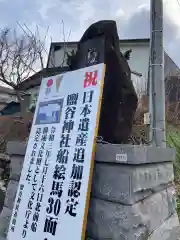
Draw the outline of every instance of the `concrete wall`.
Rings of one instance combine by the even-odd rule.
[[[176,240],[179,232],[178,224],[179,224],[176,213],[175,194],[175,190],[173,180],[174,178],[172,160],[175,156],[174,149],[162,149],[150,147],[124,145],[98,144],[95,159],[95,164],[92,188],[87,227],[87,239],[96,240],[102,240],[106,239],[117,240]],[[26,147],[24,143],[10,142],[7,149],[11,157],[11,169],[10,180],[7,191],[4,206],[0,218],[0,238],[5,239],[10,218],[13,206],[24,157]]]

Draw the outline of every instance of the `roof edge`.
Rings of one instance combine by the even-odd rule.
[[[126,43],[131,42],[129,43],[136,42],[150,42],[150,38],[136,38],[134,39],[119,39],[120,43],[122,43],[120,42],[124,43],[128,42]],[[51,44],[50,51],[52,47],[53,46],[60,45],[64,44],[64,42],[51,42]],[[68,41],[70,42],[66,42],[66,45],[71,45],[76,44],[79,42],[77,41]]]

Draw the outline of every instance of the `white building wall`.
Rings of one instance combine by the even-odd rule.
[[[138,92],[138,93],[143,90],[145,90],[144,88],[146,85],[148,74],[149,51],[149,46],[148,42],[146,43],[141,42],[135,43],[120,43],[120,49],[122,53],[132,48],[132,52],[130,56],[130,60],[128,62],[132,72],[133,71],[142,74],[142,77],[132,74],[132,80]],[[52,67],[67,66],[66,61],[66,55],[64,54],[65,50],[66,52],[70,52],[77,49],[77,45],[76,44],[72,44],[61,48],[60,50],[56,50],[55,52],[51,52],[50,56],[49,61],[48,67]]]
[[[128,61],[130,68],[132,72],[136,72],[142,75],[142,76],[137,75],[132,73],[131,76],[134,86],[138,95],[145,92],[147,89],[148,68],[149,62],[149,55],[150,51],[149,47],[149,43],[146,39],[146,41],[139,41],[133,40],[135,41],[129,41],[129,43],[127,39],[127,41],[120,41],[120,51],[123,53],[131,48],[132,50],[130,57],[130,60]],[[54,67],[67,66],[66,62],[67,58],[65,52],[71,53],[72,49],[76,51],[77,47],[77,43],[68,43],[70,44],[64,46],[62,45],[60,46],[62,47],[54,52],[53,49],[50,53],[48,65],[47,67],[50,68]],[[176,72],[178,68],[177,66],[167,54],[165,52],[165,76],[166,76],[170,73],[175,73]],[[34,88],[30,89],[26,91],[32,95],[33,102],[35,102],[37,98],[39,90],[39,86]]]
[[[49,68],[54,67],[67,66],[66,62],[67,60],[67,54],[66,56],[65,52],[69,53],[73,50],[76,50],[77,48],[77,46],[76,45],[73,45],[69,46],[64,46],[59,50],[54,51],[56,52],[51,52],[50,55],[48,66]]]
[[[148,69],[149,48],[149,44],[147,43],[121,43],[120,45],[120,49],[122,53],[130,49],[132,49],[131,57],[129,61],[129,65],[132,71],[135,71],[142,74],[142,75],[147,77]],[[77,47],[74,43],[73,45],[69,45],[61,48],[61,49],[54,52],[51,52],[49,62],[48,67],[57,67],[62,66],[62,62],[63,64],[63,66],[67,66],[66,61],[66,55],[64,54],[65,50],[66,52],[70,52],[77,49]]]
[[[121,44],[120,49],[122,53],[130,49],[132,49],[132,52],[130,56],[130,60],[128,61],[131,71],[135,71],[141,74],[142,74],[142,78],[147,79],[148,73],[149,55],[149,44],[141,43],[143,44]]]

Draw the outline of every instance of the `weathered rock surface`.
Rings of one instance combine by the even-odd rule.
[[[17,181],[21,180],[20,179],[22,167],[23,167],[24,157],[19,155],[20,156],[14,155],[16,156],[12,156],[11,159],[11,166],[10,175],[10,179]]]
[[[98,163],[95,164],[93,181],[92,188],[92,196],[102,199],[112,201],[123,203],[129,205],[139,201],[145,198],[153,193],[161,190],[168,187],[168,185],[172,185],[174,177],[173,164],[169,162],[169,163],[154,164],[138,165],[122,165],[118,164]]]
[[[166,221],[150,236],[148,240],[180,240],[180,227],[179,220],[177,216],[177,214],[175,214],[172,216]]]
[[[4,206],[12,210],[13,208],[15,199],[18,186],[18,182],[13,180],[9,180],[11,181],[9,182],[7,190],[5,199]]]
[[[8,229],[11,216],[12,212],[11,210],[5,207],[4,207],[0,215],[0,236],[4,238],[6,238],[7,233]]]
[[[146,236],[159,227],[163,224],[165,220],[169,218],[175,211],[175,207],[173,194],[174,188],[172,187],[155,194],[148,198],[131,206],[122,205],[118,203],[111,202],[102,200],[96,198],[92,198],[91,200],[88,218],[88,236],[98,240],[105,239],[110,239],[117,240],[121,239],[144,240]]]

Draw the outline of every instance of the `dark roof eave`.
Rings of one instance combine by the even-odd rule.
[[[41,83],[42,78],[44,78],[52,76],[63,73],[64,72],[70,71],[68,67],[57,67],[55,68],[46,68],[40,71],[29,78],[23,82],[21,83],[20,88],[23,91],[27,90],[31,88],[33,88],[40,85]]]
[[[140,39],[136,38],[138,39],[120,39],[120,43],[130,43],[134,42],[135,43],[140,42],[138,43],[143,42],[147,43],[151,40],[148,38],[138,38]],[[55,46],[61,46],[65,44],[63,43],[65,42],[52,42],[51,44],[50,51],[52,47]],[[77,41],[71,41],[66,43],[64,43],[68,46],[69,45],[75,45],[79,42]]]

